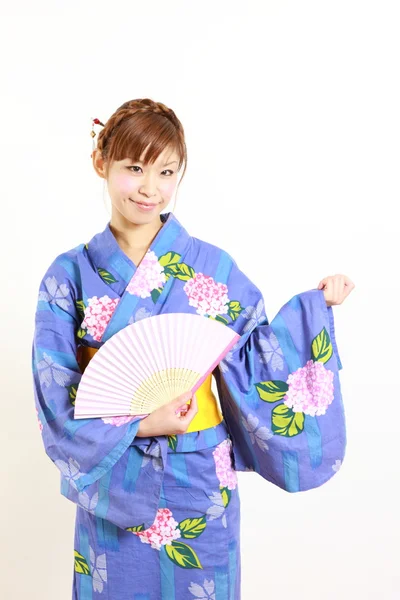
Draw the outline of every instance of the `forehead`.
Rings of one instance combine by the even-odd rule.
[[[158,156],[154,163],[156,165],[163,165],[170,162],[175,161],[179,162],[179,156],[175,149],[171,147],[166,147]],[[140,156],[139,160],[143,162],[149,147],[148,145]]]

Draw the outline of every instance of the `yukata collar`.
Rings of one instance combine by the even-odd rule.
[[[115,237],[110,228],[110,220],[103,231],[97,234],[91,239],[87,245],[88,254],[91,261],[96,270],[101,269],[106,269],[111,266],[121,276],[128,282],[134,274],[138,268],[133,262],[125,253],[119,245]],[[189,234],[172,212],[160,214],[160,217],[164,224],[153,240],[148,250],[154,251],[157,256],[164,254],[171,251],[183,254],[189,242],[190,238]]]

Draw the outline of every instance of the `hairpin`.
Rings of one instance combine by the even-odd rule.
[[[91,157],[92,157],[94,149],[95,149],[95,141],[94,139],[96,135],[96,133],[94,130],[94,125],[99,125],[103,127],[104,127],[104,125],[99,119],[95,118],[93,119],[92,120],[92,128],[91,132],[92,140],[92,152]]]

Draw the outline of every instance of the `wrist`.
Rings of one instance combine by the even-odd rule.
[[[146,416],[145,418],[141,419],[139,425],[138,432],[137,430],[136,436],[141,437],[148,437],[150,434],[148,427],[147,418]]]

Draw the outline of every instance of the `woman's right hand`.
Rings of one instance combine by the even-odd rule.
[[[140,421],[139,428],[136,435],[139,437],[149,437],[154,436],[180,434],[185,433],[190,423],[198,412],[198,407],[196,395],[192,396],[191,392],[186,392],[175,399],[161,406]],[[191,397],[189,409],[186,403]],[[186,412],[181,417],[181,411]]]

